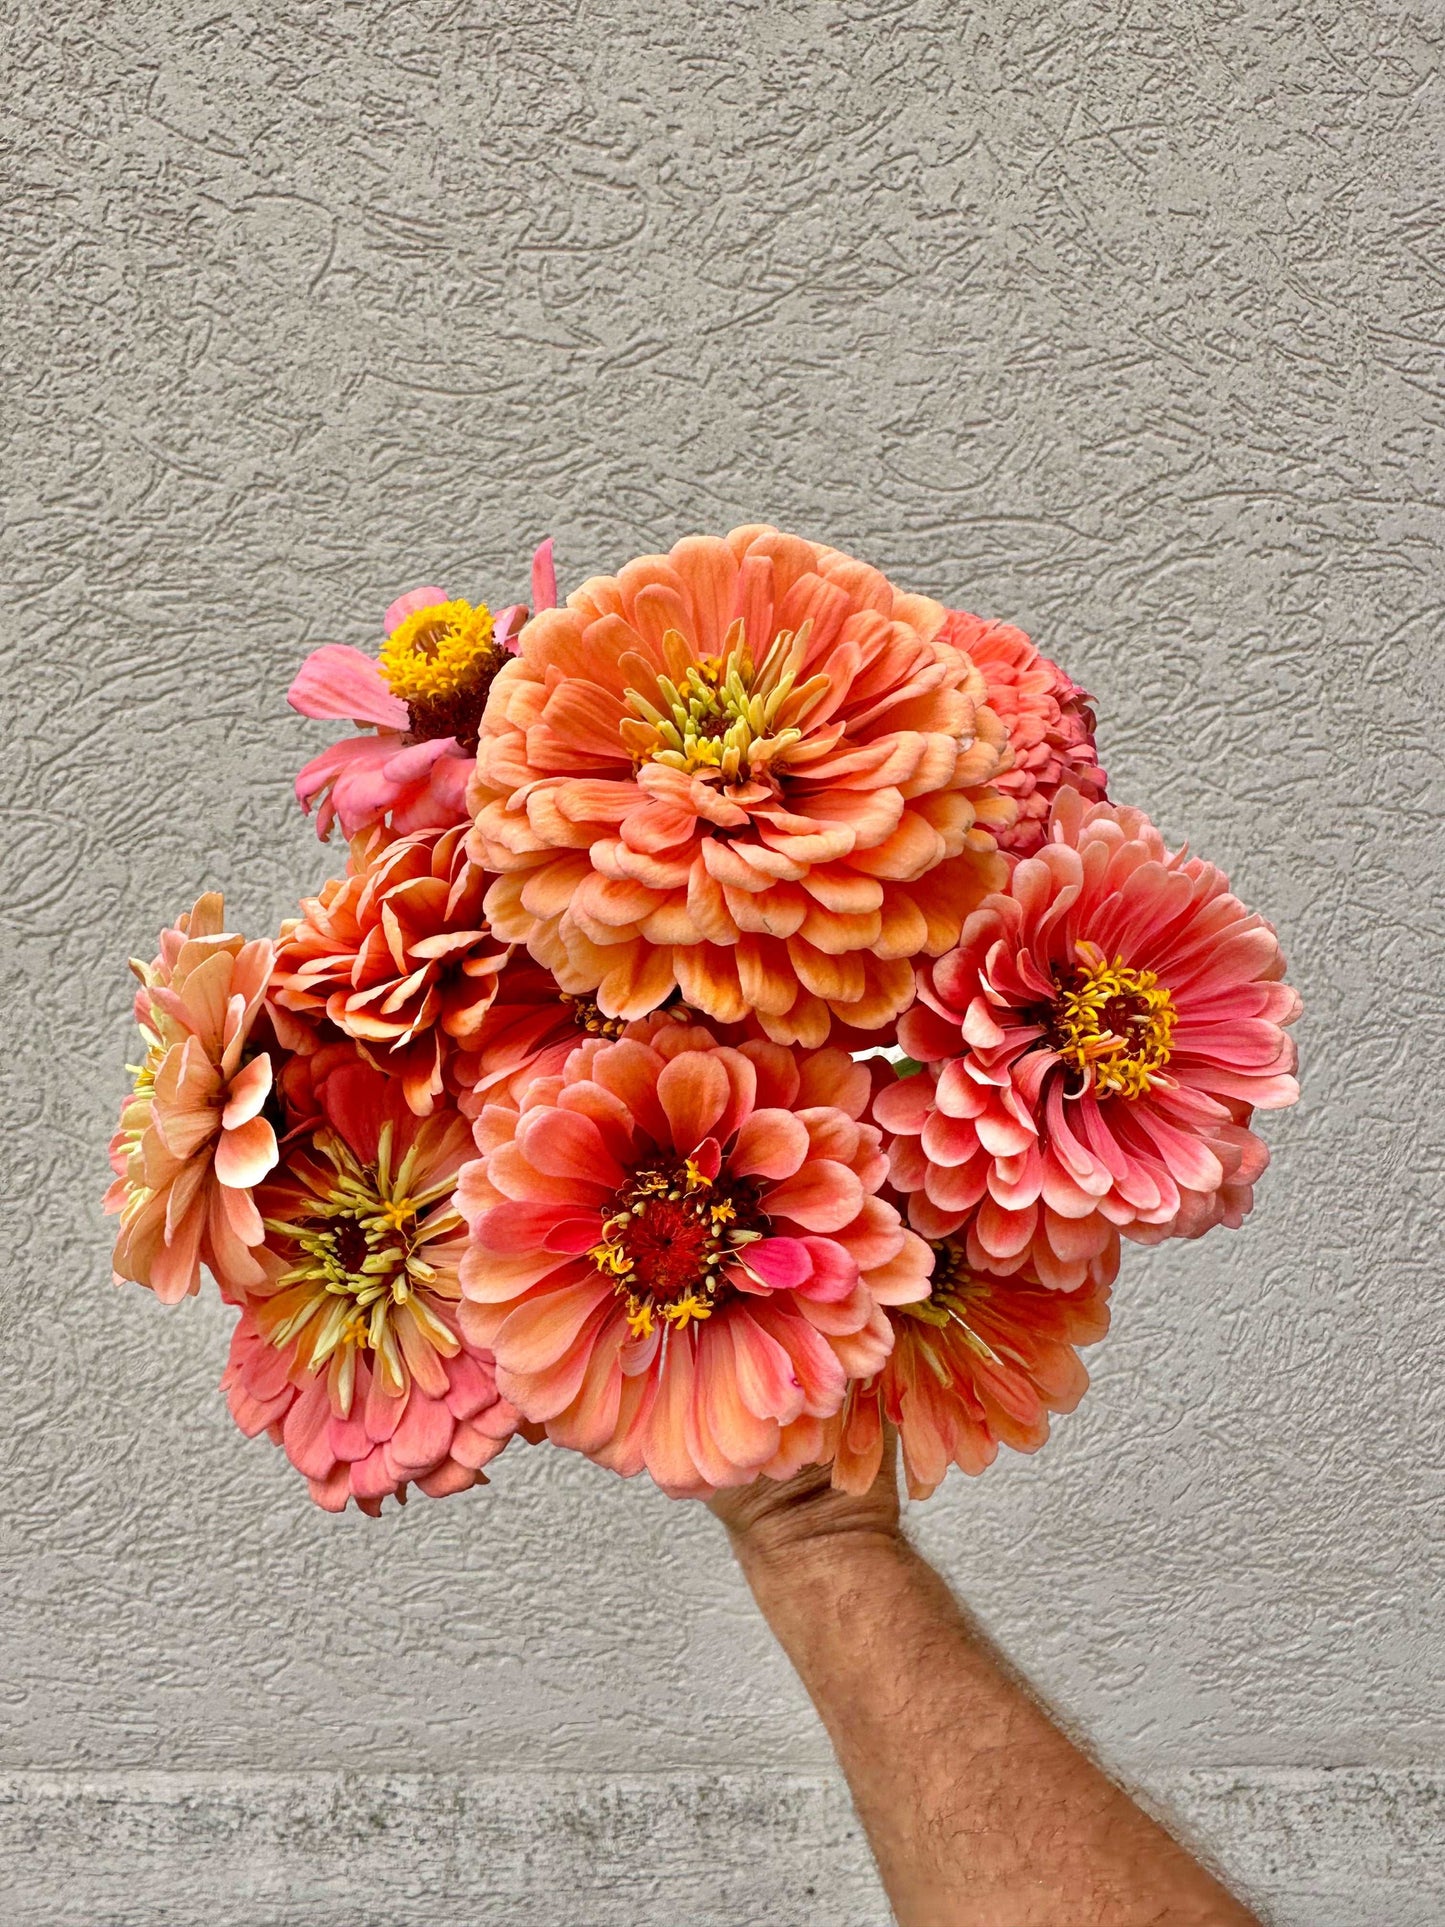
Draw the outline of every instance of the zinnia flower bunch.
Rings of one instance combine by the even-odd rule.
[[[1088,697],[1021,632],[905,590],[862,560],[762,525],[644,555],[557,600],[549,542],[533,558],[531,605],[492,609],[422,587],[390,605],[377,651],[330,643],[307,657],[289,694],[300,713],[352,725],[299,773],[297,799],[346,840],[339,868],[271,939],[229,933],[219,896],[203,896],[135,969],[142,1054],[111,1145],[116,1272],[171,1304],[199,1289],[203,1266],[237,1316],[222,1387],[241,1430],[269,1436],[327,1509],[467,1490],[518,1433],[690,1497],[820,1464],[844,1490],[866,1488],[896,1427],[912,1494],[1040,1444],[1088,1385],[1079,1349],[1103,1337],[1123,1239],[1146,1244],[1241,1224],[1268,1158],[1253,1115],[1295,1101],[1292,991],[1273,929],[1239,902],[1216,866],[1171,845],[1139,809],[1109,800]]]

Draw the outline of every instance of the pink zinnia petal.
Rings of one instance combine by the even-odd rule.
[[[427,585],[412,590],[397,598],[386,609],[383,620],[385,632],[389,635],[409,616],[423,609],[446,603],[449,599],[445,590],[435,585]]]
[[[901,1026],[942,1053],[925,1073],[879,1090],[873,1115],[890,1134],[893,1182],[910,1194],[912,1222],[929,1238],[959,1230],[979,1262],[1005,1271],[1029,1261],[1043,1286],[1071,1290],[1083,1284],[1088,1262],[1124,1229],[1130,1236],[1196,1235],[1210,1224],[1237,1222],[1250,1205],[1250,1183],[1231,1184],[1238,1121],[1254,1106],[1293,1100],[1293,1045],[1283,1029],[1299,1012],[1296,996],[1274,994],[1285,969],[1273,931],[1236,900],[1214,866],[1169,850],[1142,812],[1087,801],[1088,784],[1062,779],[1034,855],[1016,864],[1006,889],[988,897],[967,922],[958,947],[921,970],[920,995],[930,1020]]]
[[[341,720],[402,731],[408,727],[408,707],[391,692],[374,658],[349,645],[328,644],[310,653],[288,691],[287,701],[299,712],[312,718]]]

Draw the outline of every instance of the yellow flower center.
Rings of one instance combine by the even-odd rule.
[[[391,1169],[392,1127],[388,1122],[381,1130],[376,1166],[363,1166],[345,1141],[324,1128],[312,1139],[317,1161],[297,1167],[305,1193],[292,1220],[266,1218],[266,1231],[287,1242],[292,1262],[261,1315],[263,1330],[278,1349],[299,1337],[301,1362],[314,1373],[340,1352],[344,1371],[342,1407],[348,1410],[357,1350],[369,1354],[386,1391],[397,1397],[409,1382],[395,1319],[404,1306],[420,1340],[445,1357],[457,1354],[459,1341],[427,1300],[440,1275],[424,1256],[427,1242],[453,1233],[462,1222],[455,1208],[427,1217],[428,1209],[454,1190],[454,1174],[414,1192],[416,1147]]]
[[[383,644],[378,662],[392,692],[407,703],[451,696],[474,682],[480,669],[490,666],[494,649],[492,616],[488,608],[457,600],[424,607],[403,619]]]
[[[603,1239],[587,1253],[624,1300],[627,1321],[634,1337],[650,1337],[658,1317],[675,1330],[712,1315],[724,1282],[721,1269],[728,1258],[764,1235],[762,1230],[739,1224],[739,1215],[755,1216],[755,1200],[748,1185],[737,1187],[732,1195],[721,1194],[691,1157],[672,1167],[639,1170],[615,1201],[617,1208],[605,1223]]]
[[[457,600],[425,607],[405,618],[383,643],[378,664],[391,691],[408,706],[412,732],[421,741],[454,734],[465,749],[475,747],[477,727],[493,677],[507,659],[506,649],[496,640],[491,612],[487,607]]]
[[[941,1332],[952,1328],[972,1352],[996,1365],[1002,1362],[993,1348],[979,1335],[971,1321],[971,1308],[987,1298],[990,1290],[989,1282],[967,1268],[961,1248],[947,1241],[932,1244],[935,1261],[930,1298],[894,1308],[893,1316],[907,1318]],[[942,1385],[951,1387],[954,1378],[943,1356],[925,1339],[918,1350]]]
[[[1130,968],[1117,956],[1111,965],[1096,951],[1088,963],[1059,978],[1059,992],[1048,1018],[1050,1041],[1059,1056],[1081,1074],[1084,1089],[1092,1088],[1098,1096],[1118,1095],[1132,1100],[1147,1093],[1157,1075],[1169,1061],[1176,1014],[1169,990],[1159,984],[1155,972]]]
[[[629,1020],[621,1018],[609,1018],[603,1014],[593,998],[558,991],[559,1000],[569,1011],[576,1026],[590,1035],[598,1035],[614,1040],[620,1038]]]
[[[637,717],[622,720],[622,735],[638,764],[653,762],[687,772],[718,772],[725,785],[766,778],[770,765],[782,761],[804,735],[799,722],[829,686],[821,674],[799,685],[796,678],[807,643],[808,624],[796,633],[780,631],[759,664],[753,663],[739,619],[728,630],[723,655],[689,659],[689,645],[677,630],[664,635],[663,650],[673,674],[658,674],[651,695],[629,686],[623,695]]]

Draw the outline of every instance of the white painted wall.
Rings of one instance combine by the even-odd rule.
[[[1242,895],[1277,920],[1306,1000],[1304,1105],[1265,1125],[1278,1157],[1248,1229],[1128,1262],[1091,1397],[1041,1458],[952,1483],[916,1516],[919,1539],[1008,1649],[1121,1772],[1176,1809],[1289,1927],[1440,1919],[1439,1531],[1427,1491],[1439,1324],[1442,144],[1437,8],[1186,0],[1078,4],[499,0],[9,3],[5,7],[5,594],[8,1261],[0,1345],[6,1508],[0,1551],[0,1878],[22,1923],[840,1922],[885,1918],[814,1718],[756,1618],[707,1515],[552,1452],[509,1451],[490,1490],[374,1522],[316,1514],[278,1453],[234,1434],[216,1391],[228,1319],[215,1303],[172,1312],[107,1283],[103,1147],[129,1052],[123,959],[210,884],[261,934],[332,864],[289,803],[291,774],[325,738],[281,700],[306,646],[371,638],[384,603],[418,580],[510,600],[540,534],[555,533],[564,584],[691,530],[763,517],[857,550],[914,587],[1019,621],[1096,693],[1114,790],[1232,869]]]

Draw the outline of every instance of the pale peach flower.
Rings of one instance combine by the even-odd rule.
[[[404,1500],[409,1484],[436,1498],[485,1482],[481,1469],[501,1451],[517,1427],[517,1413],[498,1394],[490,1355],[471,1344],[459,1328],[457,1267],[467,1239],[453,1196],[458,1168],[471,1149],[470,1129],[455,1110],[441,1108],[419,1120],[405,1104],[398,1080],[383,1076],[347,1045],[322,1049],[307,1064],[308,1093],[316,1115],[288,1133],[280,1166],[257,1194],[267,1229],[258,1282],[245,1290],[223,1382],[234,1418],[248,1437],[265,1431],[306,1478],[316,1503],[337,1512],[351,1499],[373,1515],[389,1493]]]
[[[883,1307],[926,1295],[930,1252],[876,1193],[887,1171],[876,1130],[860,1121],[871,1091],[870,1072],[839,1051],[796,1052],[766,1041],[724,1047],[704,1027],[675,1024],[659,1012],[616,1041],[589,1037],[572,1051],[560,1075],[532,1078],[516,1104],[487,1104],[474,1127],[480,1158],[464,1167],[457,1194],[473,1238],[462,1267],[464,1334],[496,1355],[499,1388],[553,1439],[629,1476],[645,1469],[672,1494],[704,1492],[772,1472],[784,1429],[805,1414],[824,1419],[839,1410],[849,1377],[877,1371],[892,1341]]]
[[[474,1037],[493,996],[509,948],[493,939],[482,912],[485,880],[466,855],[464,827],[399,836],[379,826],[353,839],[345,878],[328,881],[318,898],[303,900],[303,916],[282,926],[270,993],[279,1010],[310,1021],[325,1020],[358,1042],[379,1068],[400,1079],[408,1102],[419,1115],[429,1111],[444,1089],[446,1054]]]
[[[1252,1109],[1284,1107],[1296,1101],[1295,1049],[1286,1031],[1301,1009],[1271,925],[1244,908],[1214,865],[1169,849],[1142,811],[1105,804],[1086,806],[1078,792],[1064,787],[1053,801],[1049,841],[968,919],[958,947],[920,972],[920,1001],[899,1022],[901,1045],[928,1069],[879,1091],[873,1113],[890,1134],[892,1181],[910,1196],[910,1221],[929,1238],[947,1237],[966,1224],[969,1265],[1007,1274],[1030,1262],[1045,1285],[1075,1289],[1122,1234],[1143,1243],[1238,1222],[1268,1153],[1248,1126]]]
[[[198,1290],[203,1263],[228,1297],[258,1274],[253,1249],[264,1235],[252,1190],[277,1161],[277,1142],[271,1122],[262,1114],[272,1087],[272,1063],[262,1010],[274,946],[224,931],[222,897],[207,893],[160,938],[159,955],[149,964],[131,960],[140,985],[133,1004],[145,1051],[109,1150],[114,1179],[104,1207],[121,1218],[113,1260],[117,1281],[133,1279],[170,1304]]]
[[[994,779],[997,788],[1018,803],[1018,821],[996,832],[1000,848],[1019,858],[1033,854],[1045,838],[1050,805],[1060,786],[1076,788],[1089,803],[1107,798],[1106,778],[1096,759],[1095,720],[1088,696],[1018,628],[953,609],[940,633],[941,638],[965,653],[985,678],[988,705],[1005,724],[1012,753],[1011,767]]]
[[[472,790],[474,860],[499,876],[487,894],[487,917],[501,938],[524,943],[567,993],[594,997],[605,1017],[637,1018],[675,995],[721,1023],[741,1022],[751,1009],[776,1041],[822,1044],[834,1016],[868,1030],[887,1025],[914,995],[913,957],[947,950],[968,911],[1005,873],[993,836],[1016,812],[989,784],[1008,754],[1004,728],[984,702],[983,676],[939,635],[946,611],[846,555],[764,527],[747,527],[722,540],[698,536],[590,582],[523,628],[517,658],[497,673],[483,718]]]

